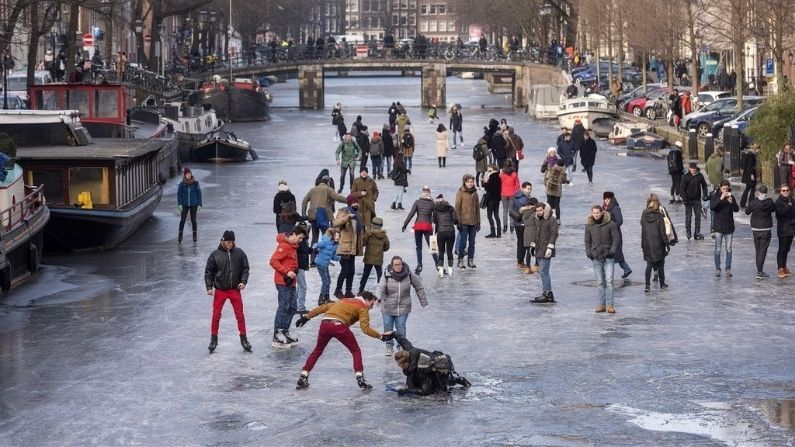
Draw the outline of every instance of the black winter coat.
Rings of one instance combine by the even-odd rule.
[[[710,196],[710,207],[714,214],[712,229],[715,232],[725,234],[729,234],[735,232],[735,225],[733,213],[738,212],[739,208],[736,199],[732,194],[730,203],[728,199],[722,200],[720,198],[720,191],[717,191]]]
[[[288,190],[286,191],[280,191],[274,196],[273,209],[273,214],[278,214],[282,212],[282,205],[286,203],[292,202],[296,205],[296,200],[294,195]]]
[[[206,264],[204,278],[206,287],[208,290],[212,288],[223,290],[236,289],[240,283],[246,284],[249,276],[249,265],[247,257],[245,253],[242,249],[235,247],[230,251],[226,251],[222,245],[218,245],[220,246],[209,256]]]
[[[394,142],[392,137],[389,132],[385,132],[382,134],[383,148],[384,148],[383,152],[383,156],[390,157],[394,156],[395,150]]]
[[[564,160],[565,166],[570,166],[574,164],[574,146],[571,141],[567,141],[564,139],[558,143],[557,148],[557,152],[559,157]]]
[[[752,198],[749,202],[745,210],[746,215],[751,215],[750,221],[752,230],[771,230],[773,225],[773,220],[772,216],[776,210],[775,202],[770,198],[765,198],[763,201],[756,198]]]
[[[680,195],[684,201],[698,201],[707,196],[708,192],[706,181],[699,169],[694,177],[689,171],[683,175],[680,185]]]
[[[587,138],[584,142],[580,151],[580,157],[582,166],[585,167],[593,166],[595,164],[595,160],[597,151],[597,145],[595,140],[591,138]]]
[[[432,218],[435,229],[435,233],[455,233],[455,228],[458,222],[458,218],[454,207],[445,201],[435,203]]]
[[[501,200],[501,180],[498,172],[494,172],[489,176],[485,185],[486,196],[488,201],[492,202]]]
[[[747,150],[745,158],[744,163],[741,167],[742,171],[742,182],[746,184],[756,184],[758,180],[756,176],[757,156],[753,151]],[[751,180],[751,175],[754,175],[754,180]]]
[[[299,244],[297,248],[297,254],[298,268],[302,270],[309,270],[310,252],[311,251],[308,244],[304,238]]]
[[[497,132],[490,138],[489,145],[495,158],[501,159],[507,157],[507,153],[506,142],[502,134]]]
[[[776,208],[777,230],[777,234],[779,237],[786,236],[795,236],[795,200],[791,198],[787,201],[783,197],[779,196],[775,203]]]
[[[578,151],[582,149],[585,141],[584,135],[586,130],[582,124],[575,124],[571,131],[571,141],[573,145],[574,150]]]
[[[408,187],[408,172],[403,164],[395,164],[391,173],[390,176],[393,180],[395,186],[399,186]]]
[[[611,201],[610,206],[606,208],[603,205],[603,210],[610,214],[611,220],[615,223],[618,228],[619,232],[619,241],[618,248],[615,254],[615,261],[620,262],[625,260],[623,252],[623,235],[621,231],[621,227],[623,224],[623,217],[620,206],[614,197]]]
[[[647,208],[643,211],[640,221],[641,227],[641,246],[645,261],[650,262],[656,262],[663,261],[668,253],[669,249],[669,242],[667,237],[662,213],[658,210]]]
[[[614,257],[618,249],[620,238],[618,227],[612,221],[609,213],[603,213],[602,218],[600,222],[596,222],[590,214],[587,218],[585,232],[585,245],[587,258],[603,261],[609,257]]]

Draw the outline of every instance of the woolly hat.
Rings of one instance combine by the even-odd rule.
[[[609,199],[614,200],[615,198],[614,193],[610,191],[605,191],[603,194],[603,199]]]
[[[347,196],[346,201],[346,202],[349,207],[355,204],[358,204],[358,200],[355,195],[351,194]]]
[[[191,169],[187,167],[186,166],[183,170],[183,175],[188,175],[186,174],[192,173]]]
[[[697,162],[690,162],[689,165],[690,168],[698,168],[698,166]]]
[[[383,219],[379,217],[373,217],[371,221],[371,226],[373,230],[381,229],[383,225]]]
[[[368,167],[366,166],[361,166],[360,171],[361,172],[369,172]]]
[[[226,230],[223,234],[222,241],[235,241],[235,234],[234,232],[230,230]]]

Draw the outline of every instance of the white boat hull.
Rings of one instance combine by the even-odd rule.
[[[577,119],[580,119],[586,130],[591,130],[593,126],[592,125],[594,120],[600,118],[610,118],[617,119],[617,114],[603,110],[592,110],[584,109],[582,110],[574,110],[563,113],[558,112],[557,114],[559,122],[561,128],[572,129]]]

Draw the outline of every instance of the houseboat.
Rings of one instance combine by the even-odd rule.
[[[170,126],[176,132],[179,143],[179,150],[181,161],[191,160],[191,151],[197,143],[203,141],[208,133],[220,131],[225,123],[221,120],[217,119],[215,111],[211,108],[190,106],[185,103],[178,103],[159,106],[147,105],[135,113],[152,113],[157,110],[162,116],[162,121]]]
[[[80,122],[93,138],[120,138],[124,139],[137,138],[162,140],[164,143],[158,157],[158,170],[161,183],[174,176],[182,169],[176,133],[169,130],[169,126],[157,116],[153,119],[144,120],[133,116],[128,112],[133,104],[130,85],[115,83],[93,84],[60,84],[31,85],[31,109],[56,111],[63,110],[77,110],[81,113]]]
[[[561,128],[572,129],[576,119],[580,119],[586,130],[592,130],[594,121],[600,118],[609,118],[614,120],[618,120],[618,115],[614,108],[610,106],[607,98],[601,95],[592,94],[586,97],[580,97],[562,100],[558,109],[557,115]]]
[[[0,184],[0,234],[0,289],[5,292],[18,285],[37,271],[42,257],[44,229],[50,218],[50,212],[47,206],[42,185],[35,187],[25,185],[22,167],[16,163],[6,167],[6,177]]]
[[[192,95],[189,101],[191,105],[211,107],[217,115],[228,122],[255,121],[264,121],[269,119],[269,114],[271,98],[269,93],[256,83],[249,79],[241,78],[235,78],[231,85],[228,80],[222,78],[218,75],[214,75],[212,81],[206,82],[196,93]]]
[[[565,97],[566,86],[548,85],[537,85],[531,87],[529,91],[528,102],[528,114],[533,118],[537,120],[555,118],[559,109],[561,101],[561,96]]]
[[[160,139],[136,139],[114,138],[94,139],[82,125],[79,110],[46,111],[42,110],[0,111],[0,131],[9,134],[17,144],[17,159],[23,167],[24,183],[34,185],[43,185],[45,198],[50,211],[50,219],[44,231],[44,245],[48,251],[75,251],[108,249],[116,246],[138,230],[151,216],[162,196],[162,188],[158,178],[158,156],[166,142]]]
[[[245,161],[250,154],[253,161],[259,159],[256,151],[251,148],[249,142],[236,136],[233,132],[220,131],[208,133],[204,140],[196,144],[191,151],[191,159],[200,162],[211,161],[215,160],[220,161],[226,160],[231,161]]]

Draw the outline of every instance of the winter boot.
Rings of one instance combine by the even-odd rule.
[[[192,238],[194,243],[198,242],[197,241],[197,231],[193,231],[192,234]]]
[[[309,385],[308,378],[308,374],[302,373],[300,374],[296,387],[296,389],[300,389],[307,388]]]
[[[248,342],[247,337],[245,334],[241,334],[240,337],[240,341],[243,348],[245,352],[252,352],[252,347],[250,343]]]
[[[290,336],[289,330],[288,329],[284,329],[282,330],[281,331],[282,335],[287,343],[290,345],[293,345],[298,343],[298,339]]]
[[[218,336],[216,335],[212,335],[211,337],[211,341],[208,347],[209,352],[212,353],[213,353],[217,346],[218,342]]]
[[[339,299],[343,298],[344,295],[343,295],[342,291],[338,289],[339,290],[335,290],[333,294],[334,294],[335,298]]]
[[[451,277],[453,276],[453,272],[454,270],[452,265],[447,268],[447,274]]]
[[[486,238],[493,238],[497,237],[495,231],[494,227],[491,227],[490,230],[489,234],[484,237]]]
[[[396,202],[392,202],[391,207],[392,210],[397,210]]]
[[[444,268],[440,266],[440,267],[437,268],[438,273],[438,277],[442,278],[444,275]]]
[[[471,269],[475,269],[476,267],[476,265],[474,264],[472,259],[468,259],[467,262],[467,267]]]
[[[466,268],[464,264],[464,259],[459,257],[457,263],[457,267],[462,270],[465,270]]]
[[[288,348],[291,346],[282,338],[281,333],[279,330],[274,330],[274,334],[272,340],[272,346],[276,348]]]
[[[183,233],[181,230],[178,234],[178,244],[181,244],[183,239]]]
[[[398,202],[398,208],[396,209],[400,210],[404,210],[402,203],[401,201],[399,204]]]
[[[363,374],[359,373],[357,375],[356,373],[356,378],[358,386],[362,389],[367,390],[372,388],[372,386],[366,382],[363,376]]]
[[[414,271],[416,275],[420,275],[422,271],[423,266],[421,265],[423,264],[418,264],[415,269],[415,271]]]

